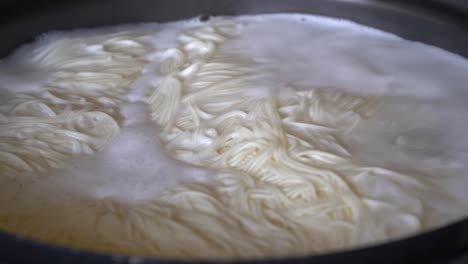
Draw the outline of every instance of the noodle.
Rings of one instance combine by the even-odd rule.
[[[106,36],[96,36],[81,41],[74,38],[48,39],[50,45],[44,45],[34,50],[34,57],[29,59],[38,67],[54,69],[56,71],[51,81],[47,83],[37,92],[15,94],[6,104],[1,106],[0,111],[4,119],[0,125],[0,143],[3,157],[0,161],[1,175],[14,177],[25,172],[43,171],[49,168],[60,168],[65,166],[65,162],[75,155],[91,154],[102,149],[119,132],[118,117],[115,112],[117,106],[123,99],[134,79],[138,77],[144,64],[141,56],[146,54],[149,49],[144,43],[144,35],[117,33]],[[100,51],[95,50],[98,46]]]

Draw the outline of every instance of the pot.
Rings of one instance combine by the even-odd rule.
[[[139,22],[164,22],[204,15],[232,15],[286,12],[314,14],[346,19],[394,33],[406,39],[418,41],[439,47],[468,58],[468,6],[461,1],[453,0],[451,5],[440,1],[422,4],[415,0],[413,4],[401,1],[329,0],[291,0],[287,1],[269,0],[201,0],[197,1],[181,0],[114,0],[50,1],[8,0],[0,3],[0,36],[4,36],[0,44],[0,57],[7,55],[14,47],[30,41],[40,33],[52,30],[60,30],[83,27],[90,27]],[[421,234],[377,245],[319,255],[277,259],[242,261],[250,264],[276,263],[280,264],[287,263],[335,264],[346,263],[446,263],[457,264],[468,263],[468,219],[463,219],[455,223]],[[27,263],[55,263],[74,264],[97,263],[101,264],[112,263],[152,264],[173,263],[187,263],[188,261],[103,254],[52,245],[27,239],[19,236],[0,232],[0,264]],[[237,262],[222,260],[202,263],[235,263]]]

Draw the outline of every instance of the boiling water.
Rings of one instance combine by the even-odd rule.
[[[468,160],[468,142],[464,139],[468,132],[468,107],[465,102],[468,97],[467,82],[468,60],[454,54],[423,44],[404,40],[387,33],[345,21],[314,16],[292,15],[267,15],[235,18],[244,23],[244,28],[240,36],[221,45],[221,52],[236,51],[256,61],[263,72],[256,81],[259,86],[248,95],[255,97],[265,96],[271,88],[279,89],[281,95],[287,86],[302,90],[317,88],[376,96],[383,100],[379,110],[372,118],[363,121],[343,135],[343,142],[350,150],[352,159],[359,163],[423,175],[434,180],[449,193],[455,196],[460,203],[428,203],[429,213],[425,221],[427,229],[464,217],[468,212],[467,198],[464,190],[468,183],[468,177],[464,177]],[[176,37],[183,29],[203,24],[192,20],[176,23],[133,25],[113,28],[57,33],[46,36],[35,45],[45,45],[56,38],[63,38],[69,35],[85,37],[89,35],[121,30],[144,30],[152,32],[155,51],[145,56],[151,61],[145,66],[142,76],[134,83],[125,103],[119,107],[123,119],[121,132],[105,150],[92,156],[77,158],[64,169],[54,169],[40,175],[11,178],[0,178],[0,208],[3,212],[27,210],[56,199],[95,198],[111,197],[116,200],[131,201],[154,199],[164,190],[184,182],[201,181],[214,184],[214,172],[201,168],[196,168],[170,158],[159,143],[157,129],[150,119],[144,101],[149,83],[157,83],[160,77],[156,69],[164,50],[175,46]],[[37,69],[26,60],[32,47],[25,47],[0,64],[0,97],[4,100],[16,92],[36,91],[49,78],[49,69]],[[383,183],[379,185],[369,185],[365,191],[398,197],[398,189]]]

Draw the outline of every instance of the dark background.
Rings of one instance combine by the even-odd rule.
[[[448,7],[449,8],[461,10],[468,12],[468,0],[407,0],[404,2],[420,2],[418,3],[424,2],[422,3],[427,2],[427,4],[437,4]],[[0,8],[3,8],[15,4],[29,2],[36,2],[36,3],[40,2],[44,3],[58,1],[56,0],[0,0]],[[393,0],[369,0],[372,1],[383,1],[390,2]],[[71,1],[73,0],[62,0],[59,2]],[[135,0],[136,4],[139,0]],[[284,1],[288,1],[286,0],[281,0]],[[96,0],[94,1],[98,1],[100,0]],[[468,15],[467,18],[468,20]]]

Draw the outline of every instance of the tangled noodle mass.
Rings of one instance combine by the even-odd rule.
[[[176,160],[215,171],[217,176],[213,184],[195,182],[176,186],[164,192],[158,199],[128,202],[112,198],[57,201],[32,209],[26,214],[0,215],[0,227],[16,233],[69,246],[121,253],[167,257],[230,258],[270,257],[316,253],[364,244],[418,231],[422,228],[423,207],[420,200],[408,190],[431,188],[429,184],[416,177],[377,167],[364,166],[353,161],[349,151],[339,138],[365,118],[369,118],[378,107],[378,98],[317,89],[297,91],[292,87],[277,87],[288,90],[285,96],[278,96],[278,90],[271,88],[267,97],[248,96],[248,92],[255,84],[254,80],[259,70],[254,60],[234,51],[220,52],[219,47],[242,32],[242,24],[231,20],[215,20],[201,26],[187,29],[177,37],[177,46],[163,53],[158,70],[162,76],[161,81],[149,88],[151,92],[146,99],[151,117],[160,129],[159,137],[167,153]],[[120,123],[118,107],[147,62],[144,57],[150,50],[146,34],[124,32],[79,39],[59,39],[35,51],[33,63],[57,69],[53,80],[37,92],[17,94],[0,108],[0,164],[2,177],[13,177],[25,172],[34,172],[63,167],[74,156],[94,153],[104,148],[119,131]],[[403,190],[407,197],[383,197],[362,186],[364,178],[371,185],[383,180]],[[378,217],[383,212],[387,216],[383,219]]]

